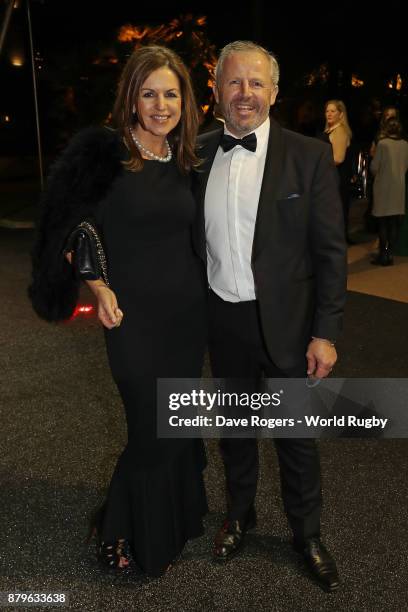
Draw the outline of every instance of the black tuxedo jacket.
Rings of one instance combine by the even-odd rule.
[[[346,249],[342,208],[338,190],[338,179],[330,145],[282,128],[271,118],[270,134],[256,221],[252,255],[252,266],[264,337],[270,356],[277,366],[284,370],[299,366],[305,360],[305,351],[311,336],[335,340],[341,327],[346,291]],[[204,161],[195,175],[194,189],[198,204],[198,216],[194,234],[195,249],[206,263],[204,203],[207,181],[223,130],[218,129],[199,136],[199,155]]]

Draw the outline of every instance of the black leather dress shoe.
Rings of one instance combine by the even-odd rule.
[[[213,553],[213,559],[218,562],[224,562],[234,556],[239,551],[242,546],[246,532],[256,526],[256,515],[253,509],[245,522],[237,520],[226,520],[217,534],[215,539]]]
[[[335,561],[318,537],[306,540],[303,544],[295,544],[295,550],[302,554],[313,577],[322,589],[328,592],[333,592],[338,589],[340,582]]]

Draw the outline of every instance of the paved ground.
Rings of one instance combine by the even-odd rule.
[[[224,567],[215,566],[209,558],[210,543],[224,512],[223,477],[216,441],[208,441],[209,464],[206,475],[210,512],[206,520],[206,535],[187,546],[182,559],[164,579],[143,581],[135,577],[119,578],[102,573],[95,561],[93,548],[85,544],[87,515],[101,498],[126,434],[119,398],[110,378],[100,328],[93,318],[79,318],[60,326],[48,325],[35,318],[25,294],[29,271],[28,252],[33,233],[0,229],[0,403],[1,434],[0,475],[0,590],[13,590],[70,593],[69,609],[92,611],[118,610],[163,611],[307,611],[312,610],[401,611],[408,608],[407,582],[408,578],[407,490],[408,448],[407,440],[335,440],[321,442],[324,494],[323,528],[327,545],[336,557],[344,586],[336,595],[326,595],[310,582],[297,555],[292,551],[279,493],[277,461],[270,441],[261,442],[261,476],[257,498],[258,528],[248,536],[243,554]],[[407,304],[352,292],[349,296],[345,332],[339,346],[342,357],[336,373],[340,376],[385,376],[407,377],[406,339]]]

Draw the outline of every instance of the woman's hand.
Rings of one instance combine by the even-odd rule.
[[[98,317],[102,324],[109,329],[120,326],[123,318],[123,312],[118,307],[117,299],[115,293],[105,285],[98,287],[95,294],[98,301]]]
[[[120,326],[123,318],[123,312],[119,309],[115,293],[108,287],[105,284],[101,279],[96,281],[87,281],[88,286],[89,286],[97,299],[98,317],[100,321],[106,328],[111,329]]]
[[[91,290],[97,298],[98,318],[103,325],[109,329],[119,327],[123,318],[123,312],[118,307],[117,299],[115,293],[101,280],[94,281],[86,281]],[[72,264],[72,252],[66,252],[65,256],[69,263]]]

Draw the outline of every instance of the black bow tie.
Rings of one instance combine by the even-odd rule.
[[[229,151],[237,145],[240,145],[250,151],[255,152],[257,145],[257,138],[255,133],[252,133],[246,136],[241,139],[234,138],[234,137],[224,133],[221,140],[220,144],[224,151],[225,152]]]

